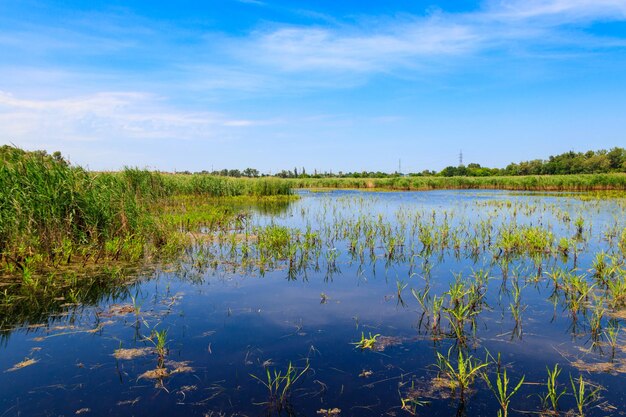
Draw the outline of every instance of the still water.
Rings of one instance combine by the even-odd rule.
[[[523,375],[525,382],[511,400],[510,415],[541,413],[547,373],[557,363],[562,370],[557,382],[567,392],[558,400],[561,414],[577,408],[570,378],[588,381],[587,390],[603,388],[583,409],[588,416],[623,415],[626,411],[626,352],[620,307],[610,306],[610,295],[594,276],[596,255],[603,252],[613,267],[612,280],[624,279],[624,250],[618,245],[626,224],[623,198],[592,198],[576,194],[541,194],[492,191],[376,192],[337,191],[328,193],[302,192],[300,199],[277,211],[262,207],[251,212],[241,230],[225,232],[213,240],[203,239],[177,264],[144,271],[122,286],[98,281],[82,293],[80,305],[62,299],[3,308],[0,365],[0,416],[68,416],[72,415],[187,416],[339,415],[344,416],[422,415],[427,416],[495,416],[500,406],[482,377],[476,376],[464,398],[452,391],[437,366],[437,352],[455,362],[460,351],[480,362],[495,362],[499,352],[513,389]],[[462,339],[455,334],[450,314],[451,285],[458,282],[466,289],[481,276],[480,301],[462,325]],[[267,373],[285,372],[291,363],[301,375],[279,405],[256,376],[266,383]],[[556,287],[551,278],[560,269],[588,283],[589,292],[582,297],[580,308],[571,306],[562,278]],[[302,242],[292,253],[277,254],[282,244],[274,243],[263,259],[258,243],[268,228],[288,232],[290,242]],[[527,249],[518,241],[509,249],[504,234],[522,230],[523,239],[535,239],[530,231],[543,231],[542,250]],[[374,349],[360,349],[356,344],[364,337],[377,336]],[[496,364],[482,369],[495,382]],[[443,297],[439,319],[430,307]],[[159,352],[156,332],[162,332],[164,344]],[[598,317],[600,328],[593,328],[594,306]],[[611,346],[610,331],[618,332]],[[410,400],[402,410],[402,399]],[[422,295],[426,308],[417,299]]]

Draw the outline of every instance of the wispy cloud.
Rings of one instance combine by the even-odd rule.
[[[626,18],[626,2],[622,0],[517,0],[509,1],[499,0],[488,3],[487,12],[497,19],[524,20],[522,19],[555,18],[555,23],[560,24],[572,23],[578,21],[586,21],[598,19],[619,20]]]
[[[256,5],[257,6],[266,6],[266,2],[265,2],[258,0],[234,0],[240,3]]]
[[[113,138],[123,138],[127,140],[158,140],[162,139],[193,140],[211,140],[228,129],[253,126],[270,122],[264,121],[230,118],[222,114],[207,112],[186,112],[168,105],[159,98],[149,94],[132,92],[114,92],[100,93],[88,96],[51,100],[38,100],[19,98],[7,93],[0,92],[0,122],[4,138],[20,138],[27,143],[45,140],[59,143],[77,141],[107,141]]]
[[[479,35],[466,26],[440,21],[436,19],[428,19],[412,24],[404,24],[383,29],[377,33],[367,33],[358,30],[340,31],[318,28],[286,28],[263,34],[252,40],[248,50],[263,51],[255,55],[257,62],[274,66],[281,70],[290,72],[322,70],[364,72],[380,71],[404,64],[409,64],[408,59],[423,56],[434,57],[467,53],[475,48],[479,41]]]
[[[584,31],[584,24],[603,20],[618,21],[626,19],[626,0],[517,0],[488,2],[480,11],[464,13],[452,13],[436,12],[428,16],[399,17],[383,19],[365,19],[357,25],[332,27],[279,27],[253,33],[237,50],[239,58],[248,57],[246,61],[289,73],[305,71],[351,72],[360,73],[392,71],[399,68],[419,68],[430,61],[448,57],[452,59],[485,52],[500,52],[513,49],[531,50],[535,47],[568,47],[562,54],[569,55],[578,48],[603,47],[622,47],[623,43],[616,40],[607,42]]]

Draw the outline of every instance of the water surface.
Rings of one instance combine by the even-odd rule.
[[[458,348],[478,359],[499,353],[514,383],[524,375],[526,382],[511,403],[517,413],[541,411],[539,395],[545,391],[546,369],[558,363],[563,370],[559,382],[570,391],[561,400],[562,412],[575,408],[569,375],[603,386],[602,398],[589,405],[586,416],[623,415],[626,393],[623,336],[614,355],[603,335],[608,325],[622,322],[609,307],[602,317],[602,335],[594,340],[591,333],[591,301],[573,317],[564,295],[557,293],[546,274],[563,267],[593,284],[593,260],[602,251],[623,262],[624,254],[617,245],[625,226],[624,199],[587,199],[584,195],[516,193],[493,191],[375,192],[337,191],[328,193],[302,192],[300,199],[279,212],[267,209],[253,211],[246,224],[252,259],[259,227],[285,226],[293,234],[316,233],[316,247],[305,257],[300,248],[292,259],[277,259],[262,269],[252,262],[242,265],[245,230],[236,231],[236,249],[225,232],[220,243],[198,244],[180,264],[142,274],[129,285],[95,285],[81,306],[62,300],[43,309],[33,304],[4,311],[0,366],[0,416],[50,415],[214,416],[223,415],[315,415],[320,409],[340,409],[342,416],[410,415],[401,408],[401,399],[412,395],[428,404],[416,408],[418,416],[496,415],[499,404],[480,378],[464,404],[446,388],[435,388],[437,352],[455,355]],[[480,272],[488,275],[482,307],[465,330],[468,338],[463,345],[453,336],[443,313],[438,333],[410,290],[442,297],[455,280],[469,280]],[[537,228],[551,233],[553,249],[562,237],[576,243],[566,253],[503,253],[498,241],[502,229]],[[251,375],[265,378],[266,369],[283,371],[291,363],[299,369],[310,368],[292,389],[288,407],[278,410],[268,406],[268,390]],[[379,334],[387,345],[363,351],[353,345],[363,336]],[[153,332],[167,330],[167,354],[160,360],[156,353]],[[445,231],[448,238],[427,250],[422,239],[425,234]],[[143,349],[144,354],[133,359],[115,358],[117,349]],[[165,367],[168,377],[153,379],[149,371]],[[366,242],[369,229],[375,241],[373,255]],[[580,365],[602,364],[601,373]],[[577,232],[577,218],[585,219],[582,234]],[[516,304],[522,320],[515,321],[512,311]],[[604,293],[597,287],[592,292],[600,298]]]

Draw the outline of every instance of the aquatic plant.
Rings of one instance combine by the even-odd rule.
[[[621,324],[615,320],[610,320],[606,329],[603,333],[608,343],[611,348],[611,360],[613,360],[615,356],[615,352],[617,347],[618,342],[618,338],[621,330]]]
[[[154,345],[155,352],[157,356],[158,360],[159,367],[163,367],[165,359],[168,353],[167,342],[168,344],[167,334],[168,336],[168,329],[160,330],[153,329],[151,335],[146,339]]]
[[[542,403],[543,410],[550,411],[556,415],[559,413],[559,401],[562,396],[566,394],[567,388],[559,389],[557,379],[561,372],[561,370],[556,363],[553,369],[547,368],[548,377],[546,384],[547,392],[542,396],[540,396]]]
[[[251,198],[288,196],[291,192],[289,183],[274,179],[238,180],[199,175],[169,175],[127,167],[122,172],[106,173],[91,173],[80,167],[72,166],[58,154],[49,155],[44,151],[28,152],[4,145],[0,150],[0,263],[5,273],[21,273],[29,283],[32,274],[45,268],[76,264],[83,268],[88,263],[96,264],[104,260],[135,262],[147,255],[176,252],[180,247],[180,229],[199,223],[195,217],[200,212],[180,214],[194,204],[177,204],[176,198],[183,196],[205,197],[246,196]],[[215,225],[235,217],[233,213],[222,211],[211,220]],[[220,211],[214,209],[205,211],[211,213]]]
[[[598,399],[598,395],[602,387],[594,386],[585,381],[581,375],[576,381],[570,374],[570,380],[576,405],[576,410],[579,417],[584,417],[584,412],[587,407]],[[588,389],[589,385],[592,387]]]
[[[498,417],[507,417],[511,399],[521,387],[524,382],[525,376],[522,376],[516,385],[509,390],[509,385],[510,381],[508,377],[506,368],[501,366],[500,357],[499,353],[496,363],[497,363],[496,377],[495,386],[486,372],[482,372],[481,375],[488,387],[495,395],[500,406],[500,410],[498,410]]]
[[[351,344],[355,345],[355,348],[358,348],[362,350],[369,349],[371,349],[370,350],[375,348],[376,339],[381,335],[379,334],[371,335],[373,334],[369,333],[369,337],[365,337],[363,332],[362,331],[361,339],[360,341],[351,343]]]
[[[397,301],[398,305],[405,306],[406,306],[406,304],[403,299],[402,297],[402,293],[404,289],[408,286],[408,283],[404,283],[403,281],[398,280],[396,281],[397,291],[397,295],[396,293]]]
[[[582,216],[578,216],[575,221],[576,233],[577,238],[579,238],[581,237],[584,230],[585,222],[584,218]]]
[[[295,368],[290,361],[286,370],[281,370],[266,368],[266,374],[264,379],[250,373],[251,377],[261,383],[268,390],[268,400],[266,404],[273,410],[281,411],[288,407],[288,401],[292,390],[297,381],[306,374],[310,367],[308,360],[305,366],[301,371]]]
[[[413,380],[409,391],[408,395],[404,396],[399,392],[400,395],[401,409],[407,412],[412,415],[417,415],[417,411],[418,407],[423,407],[431,403],[430,402],[419,398],[415,394],[415,385]]]
[[[601,335],[602,329],[602,324],[604,316],[606,312],[602,298],[598,297],[594,297],[594,302],[592,306],[592,314],[589,320],[591,335],[593,341],[597,341]]]
[[[450,348],[446,356],[437,351],[437,365],[438,370],[448,379],[451,390],[459,393],[461,403],[465,402],[467,392],[482,369],[488,366],[488,363],[483,363],[472,356],[463,355],[463,349],[458,349],[457,357],[453,359],[452,348]]]

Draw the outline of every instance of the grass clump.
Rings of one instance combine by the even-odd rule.
[[[268,400],[265,404],[269,407],[270,410],[274,410],[279,413],[286,409],[289,413],[289,399],[293,388],[299,379],[306,374],[310,367],[308,361],[303,369],[298,370],[290,361],[286,370],[275,370],[271,371],[266,367],[266,377],[262,378],[252,374],[251,377],[258,381],[267,389],[268,395]]]
[[[121,177],[108,174],[91,174],[79,167],[71,167],[58,153],[51,156],[43,152],[27,152],[4,145],[0,150],[0,252],[5,269],[11,272],[18,270],[26,275],[39,264],[46,263],[57,265],[71,262],[74,257],[101,257],[107,250],[118,259],[124,250],[132,251],[130,240],[140,235],[144,238],[151,223],[141,202]]]
[[[460,398],[460,402],[464,403],[467,397],[467,393],[471,387],[476,377],[479,376],[482,369],[488,366],[488,363],[482,363],[477,359],[472,356],[464,355],[462,349],[459,349],[457,359],[452,356],[452,347],[448,352],[446,357],[437,351],[437,367],[440,373],[446,377],[453,392],[458,393]]]

